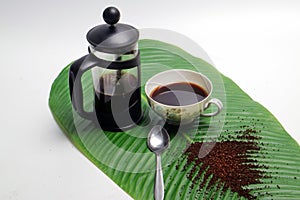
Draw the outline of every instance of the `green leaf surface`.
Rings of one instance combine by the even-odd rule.
[[[171,143],[169,148],[163,155],[163,170],[165,182],[165,200],[186,199],[245,199],[229,189],[222,189],[222,183],[213,186],[208,183],[214,175],[204,180],[205,171],[199,179],[199,187],[193,187],[194,183],[188,177],[195,163],[188,164],[186,155],[182,154],[191,142],[238,140],[238,133],[248,128],[255,130],[259,140],[257,144],[260,148],[259,151],[248,152],[249,157],[255,159],[259,165],[264,166],[265,177],[261,179],[261,183],[247,186],[251,194],[258,199],[300,199],[300,151],[299,144],[293,140],[271,113],[258,103],[254,101],[231,80],[221,74],[212,66],[206,62],[189,54],[178,47],[158,41],[150,40],[143,40],[138,43],[141,53],[142,87],[151,76],[157,73],[169,69],[189,69],[203,73],[212,81],[214,88],[213,97],[219,98],[224,104],[224,109],[219,116],[211,118],[203,118],[188,127],[180,127],[179,130],[170,128]],[[153,113],[147,104],[143,88],[142,89],[142,99],[144,118],[141,124],[128,131],[115,133],[100,130],[94,123],[82,118],[73,110],[69,94],[68,75],[69,65],[61,72],[52,85],[49,101],[49,105],[56,122],[74,145],[92,162],[131,196],[137,200],[154,199],[153,195],[155,160],[154,154],[147,149],[146,141],[147,135],[152,126],[161,122],[160,118]],[[94,95],[92,86],[91,71],[85,73],[82,79],[84,91],[84,99],[86,111],[92,109]],[[203,180],[207,181],[200,184]]]

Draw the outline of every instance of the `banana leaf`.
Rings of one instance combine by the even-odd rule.
[[[200,72],[205,75],[212,81],[214,88],[212,96],[221,100],[224,105],[223,111],[217,116],[209,118],[201,118],[188,127],[169,128],[171,140],[170,147],[162,156],[163,169],[165,186],[165,199],[246,199],[247,196],[240,195],[230,187],[226,188],[220,179],[215,185],[209,184],[215,174],[204,179],[205,171],[201,172],[198,181],[193,181],[193,175],[197,162],[188,162],[188,155],[184,153],[189,146],[197,142],[207,142],[213,144],[224,141],[238,141],[247,139],[239,137],[239,133],[249,130],[255,130],[256,144],[259,147],[257,151],[248,151],[247,156],[256,162],[263,174],[258,183],[245,186],[253,199],[300,199],[300,150],[299,145],[284,129],[274,116],[261,105],[253,100],[231,80],[219,72],[211,65],[199,58],[193,56],[178,47],[160,41],[150,40],[140,40],[139,47],[141,52],[142,86],[142,105],[144,117],[141,123],[132,129],[124,132],[113,132],[103,131],[92,122],[80,117],[73,109],[69,92],[68,77],[69,65],[62,70],[52,85],[49,100],[49,105],[54,118],[59,126],[78,150],[133,198],[142,200],[149,199],[155,199],[153,195],[155,160],[154,154],[148,150],[146,143],[148,133],[152,126],[164,123],[148,106],[143,87],[145,83],[150,77],[159,72],[170,69],[188,69]],[[82,78],[84,97],[84,106],[86,110],[92,110],[94,97],[91,74],[89,70]],[[214,111],[211,107],[207,112]]]

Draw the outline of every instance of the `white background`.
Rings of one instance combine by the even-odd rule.
[[[0,148],[0,200],[17,199],[29,200],[36,199],[70,199],[74,200],[89,199],[120,199],[125,200],[130,198],[99,170],[74,148],[55,123],[48,108],[48,98],[51,84],[60,71],[69,63],[87,53],[87,42],[84,35],[90,28],[103,22],[101,18],[101,12],[108,5],[117,5],[122,13],[121,19],[122,23],[129,23],[138,28],[160,28],[169,29],[185,35],[199,44],[208,54],[220,72],[232,79],[255,100],[261,103],[274,114],[293,138],[300,142],[300,129],[299,125],[300,113],[299,105],[300,93],[300,1],[282,0],[258,0],[244,1],[236,0],[160,1],[156,0],[148,1],[135,0],[127,1],[60,1],[56,0],[48,1],[6,1],[0,0],[0,53],[1,57],[0,90],[1,131]]]

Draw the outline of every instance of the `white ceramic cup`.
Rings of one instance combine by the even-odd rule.
[[[204,75],[200,73],[194,71],[181,69],[175,69],[171,70],[164,71],[155,75],[149,79],[146,83],[145,87],[145,91],[149,105],[155,112],[166,120],[171,124],[177,124],[175,125],[183,124],[187,124],[192,122],[196,118],[200,116],[204,116],[209,117],[219,114],[223,107],[223,105],[221,101],[215,98],[211,98],[213,87],[211,81]],[[164,86],[171,84],[178,83],[185,83],[191,83],[195,84],[199,86],[206,91],[208,95],[202,100],[192,104],[175,106],[161,103],[153,99],[151,96],[154,90],[155,90],[159,87]],[[215,112],[211,113],[203,113],[212,103],[218,108]]]

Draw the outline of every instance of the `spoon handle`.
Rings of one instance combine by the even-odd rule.
[[[164,198],[164,183],[162,170],[161,163],[161,154],[157,153],[159,154],[156,154],[156,168],[155,179],[154,192],[155,200],[163,200]]]

